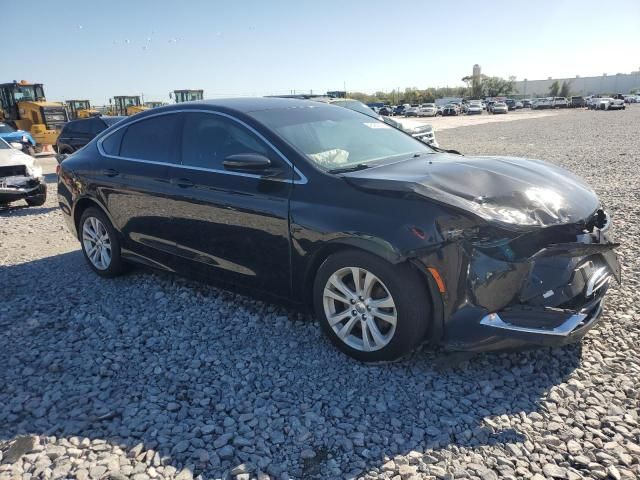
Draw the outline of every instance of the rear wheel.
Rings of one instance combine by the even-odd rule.
[[[79,224],[79,234],[83,253],[89,265],[96,274],[105,277],[115,277],[125,271],[125,265],[121,258],[121,254],[120,241],[116,231],[107,217],[102,211],[94,207],[89,207],[82,214]]]
[[[319,268],[314,284],[314,304],[316,315],[325,333],[338,348],[348,355],[362,361],[386,361],[396,359],[408,353],[424,339],[431,311],[431,305],[425,284],[414,269],[408,264],[394,265],[378,257],[361,251],[350,250],[331,255]]]

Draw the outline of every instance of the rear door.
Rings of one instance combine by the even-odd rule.
[[[184,114],[183,134],[180,149],[181,165],[168,167],[172,200],[173,232],[179,258],[175,268],[190,273],[196,272],[212,279],[232,283],[284,297],[290,295],[290,262],[288,218],[288,207],[292,184],[292,167],[263,137],[245,124],[225,114],[210,112],[190,112]],[[226,171],[222,162],[230,154],[254,153],[266,156],[272,161],[272,177]]]
[[[169,256],[175,252],[171,229],[171,208],[168,187],[168,173],[169,165],[178,162],[178,151],[180,130],[182,119],[181,113],[167,113],[146,117],[117,130],[100,141],[99,146],[103,155],[103,162],[100,166],[99,176],[100,193],[105,202],[115,224],[124,236],[125,248],[145,258],[153,265],[167,267]]]

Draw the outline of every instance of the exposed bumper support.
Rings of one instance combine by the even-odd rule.
[[[490,327],[507,330],[526,333],[546,335],[560,336],[564,337],[568,335],[587,318],[587,314],[578,313],[570,316],[560,325],[552,329],[535,328],[520,326],[505,322],[501,318],[498,313],[492,313],[487,315],[481,320],[480,324]]]

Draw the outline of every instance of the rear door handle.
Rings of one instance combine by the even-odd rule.
[[[173,185],[179,186],[181,188],[186,188],[193,187],[194,183],[190,180],[185,178],[171,178],[170,180],[170,184]]]
[[[119,173],[117,170],[108,168],[109,169],[104,169],[102,170],[102,174],[108,177],[114,177],[120,174]]]

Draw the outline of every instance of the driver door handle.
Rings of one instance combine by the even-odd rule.
[[[171,178],[169,182],[170,182],[171,185],[175,185],[181,188],[186,188],[193,187],[194,183],[190,180],[185,178]]]

